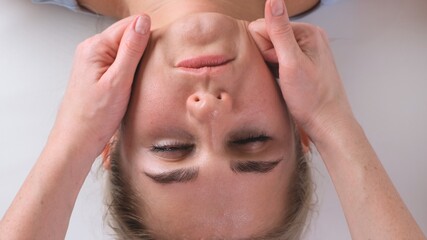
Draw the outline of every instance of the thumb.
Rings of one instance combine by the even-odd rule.
[[[280,64],[288,63],[296,60],[299,53],[300,49],[296,41],[291,23],[290,23],[284,0],[267,0],[265,8],[265,17],[267,32],[274,47]]]
[[[261,52],[264,58],[267,62],[274,63],[278,63],[278,61],[276,53],[273,45],[267,32],[265,21],[265,19],[258,19],[258,20],[251,22],[248,26],[249,31],[258,48]]]
[[[114,62],[111,66],[109,70],[113,72],[121,74],[122,78],[133,80],[136,69],[141,59],[147,45],[149,39],[150,27],[151,23],[150,19],[147,15],[143,15],[135,18],[125,31],[122,38],[118,49],[117,56]]]

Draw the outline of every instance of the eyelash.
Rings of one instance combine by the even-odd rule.
[[[189,151],[193,150],[194,146],[194,144],[173,143],[172,143],[168,144],[153,145],[151,148],[151,151],[156,152],[165,152],[182,151]]]
[[[268,136],[267,135],[262,133],[263,134],[255,135],[250,135],[247,137],[241,139],[233,140],[232,143],[234,144],[243,145],[251,143],[260,142],[266,142],[272,139]]]
[[[178,143],[163,144],[155,145],[151,146],[151,151],[154,152],[165,152],[184,151],[192,151],[194,147],[194,144],[188,144],[182,143],[176,142]],[[265,134],[260,134],[258,135],[250,135],[246,137],[240,139],[232,140],[231,143],[233,144],[240,145],[244,145],[257,142],[266,142],[272,139],[271,138]]]

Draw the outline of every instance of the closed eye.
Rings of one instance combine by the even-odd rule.
[[[259,135],[252,136],[251,134],[249,137],[242,138],[240,139],[238,139],[231,141],[232,144],[243,145],[251,143],[262,142],[266,142],[271,140],[272,138],[263,134]]]
[[[154,153],[157,157],[169,160],[178,160],[182,159],[188,155],[193,152],[194,146],[194,144],[172,143],[163,143],[161,144],[153,145],[150,150],[153,154]]]
[[[191,151],[194,147],[194,145],[192,144],[181,144],[177,143],[179,144],[172,144],[158,145],[154,145],[151,147],[151,151],[156,152],[163,152],[182,151]]]
[[[250,134],[243,137],[236,138],[231,141],[229,145],[231,149],[236,151],[237,152],[247,154],[253,154],[258,153],[266,149],[271,144],[266,144],[273,139],[271,137],[264,134],[254,135]]]

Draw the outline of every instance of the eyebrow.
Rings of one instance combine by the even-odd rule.
[[[150,178],[155,182],[160,184],[183,183],[193,181],[197,178],[199,171],[199,167],[191,167],[187,168],[183,168],[171,171],[163,172],[158,174],[154,174],[145,172],[145,175]],[[273,170],[281,161],[282,159],[274,161],[250,161],[236,162],[230,165],[231,170],[235,173],[258,173],[265,174]]]
[[[231,170],[236,173],[267,173],[271,171],[279,164],[281,160],[277,160],[275,161],[253,161],[237,162],[232,164],[231,166]]]
[[[189,168],[184,168],[166,172],[158,173],[160,174],[153,174],[145,172],[145,175],[149,177],[156,182],[162,184],[179,183],[183,183],[191,181],[196,179],[200,170],[196,167],[191,167]]]

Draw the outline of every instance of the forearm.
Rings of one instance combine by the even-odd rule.
[[[354,118],[350,118],[350,120],[338,123],[333,130],[326,132],[323,139],[315,144],[326,165],[340,199],[350,230],[353,239],[425,239],[420,229],[403,202],[367,139],[362,129]]]
[[[0,224],[0,239],[64,239],[72,211],[79,191],[91,167],[92,160],[93,156],[89,156],[86,152],[81,152],[80,149],[74,147],[57,138],[53,134],[49,139],[48,143],[31,171]]]
[[[94,161],[117,130],[127,109],[133,79],[139,62],[148,42],[151,24],[148,16],[139,15],[119,21],[101,33],[81,43],[77,49],[72,74],[52,131],[44,150],[0,223],[0,239],[64,239],[70,218],[76,199],[86,177]]]
[[[290,23],[283,0],[266,0],[265,21],[257,21],[250,24],[249,29],[266,61],[279,62],[279,84],[282,94],[289,110],[298,126],[305,131],[318,150],[328,170],[341,202],[353,239],[412,239],[425,239],[420,229],[401,199],[368,141],[363,131],[353,116],[342,82],[335,65],[332,52],[329,47],[327,34],[320,28],[312,25],[300,23]]]

